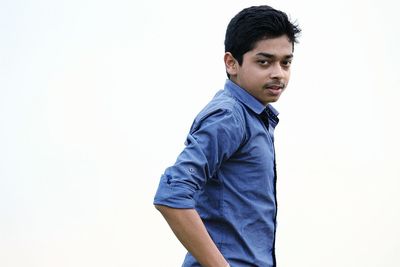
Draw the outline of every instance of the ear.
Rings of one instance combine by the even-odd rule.
[[[234,76],[237,74],[238,68],[237,70],[238,64],[238,63],[231,53],[230,52],[226,52],[224,55],[224,61],[226,69],[226,71],[229,75]]]

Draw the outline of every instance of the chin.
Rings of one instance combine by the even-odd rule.
[[[265,102],[269,103],[273,103],[278,101],[279,99],[279,97],[273,99],[269,99],[268,101]]]

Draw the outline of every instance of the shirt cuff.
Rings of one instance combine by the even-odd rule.
[[[176,182],[171,182],[167,175],[163,175],[160,180],[160,183],[156,194],[154,200],[153,204],[158,205],[162,205],[167,206],[172,208],[189,209],[195,208],[195,201],[193,198],[195,192],[194,189],[188,186],[183,183]]]

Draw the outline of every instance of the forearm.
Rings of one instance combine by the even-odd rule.
[[[195,209],[176,209],[160,205],[156,205],[156,207],[164,217],[179,240],[185,247],[199,262],[203,267],[224,267],[229,266],[227,262],[216,246],[207,231],[200,217]]]

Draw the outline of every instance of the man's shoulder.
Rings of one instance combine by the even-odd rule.
[[[234,97],[226,90],[220,90],[206,106],[200,111],[196,117],[195,121],[200,121],[205,119],[213,114],[229,114],[237,119],[243,120],[244,113],[245,111],[243,105]]]
[[[224,129],[224,131],[231,131],[236,133],[240,135],[244,133],[245,125],[244,126],[245,119],[244,108],[240,102],[235,98],[226,90],[220,90],[214,97],[198,114],[194,120],[190,130],[191,134],[199,129],[210,126],[213,132],[218,132],[218,129]]]

